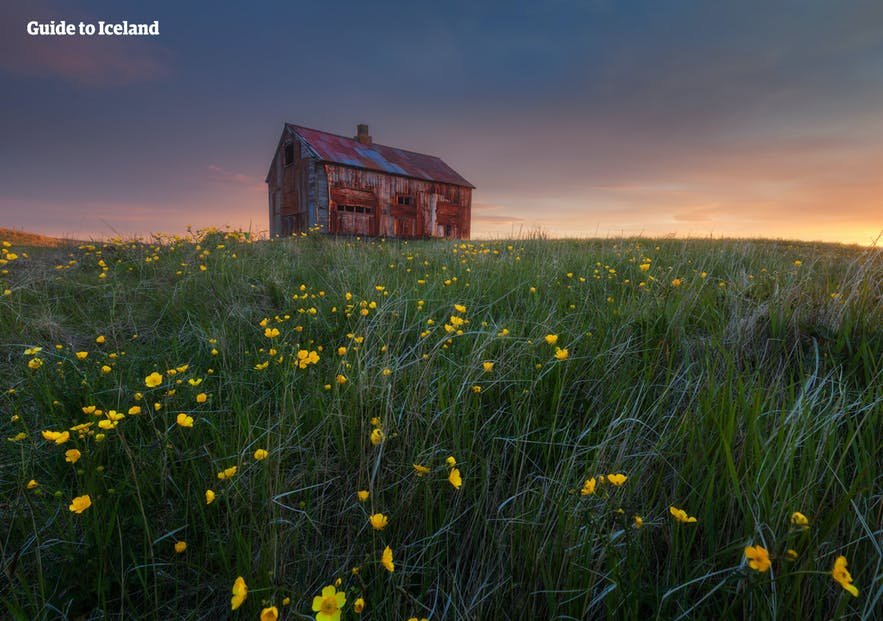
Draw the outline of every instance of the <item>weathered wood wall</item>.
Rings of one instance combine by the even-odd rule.
[[[271,236],[290,236],[316,226],[331,234],[417,238],[432,237],[469,239],[471,216],[471,188],[452,184],[424,180],[318,161],[304,142],[299,139],[293,141],[293,158],[291,164],[285,165],[285,151],[287,140],[283,139],[279,144],[267,177],[268,186]]]

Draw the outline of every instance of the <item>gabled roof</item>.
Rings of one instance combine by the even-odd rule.
[[[286,122],[284,130],[298,134],[319,159],[326,162],[389,173],[408,177],[457,185],[471,188],[475,187],[438,157],[423,154],[378,144],[365,145],[354,139],[292,124]]]

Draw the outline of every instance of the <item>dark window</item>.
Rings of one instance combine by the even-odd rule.
[[[286,143],[284,147],[284,162],[286,166],[291,165],[294,160],[294,147],[293,143]]]
[[[398,205],[413,205],[413,200],[412,196],[408,195],[397,195],[397,201],[396,201]]]
[[[340,211],[344,211],[353,213],[366,214],[372,214],[375,208],[371,207],[363,206],[343,205],[339,205],[337,209]]]

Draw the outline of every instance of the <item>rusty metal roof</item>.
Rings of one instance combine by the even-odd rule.
[[[286,129],[299,135],[322,161],[420,179],[445,183],[473,188],[475,187],[438,157],[418,153],[374,143],[366,146],[355,139],[287,123]]]

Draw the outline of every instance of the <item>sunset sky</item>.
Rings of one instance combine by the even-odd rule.
[[[231,2],[11,1],[0,16],[0,227],[81,238],[183,231],[185,227],[230,226],[266,232],[268,216],[265,176],[284,121],[351,136],[357,123],[368,123],[375,142],[439,156],[473,184],[473,237],[505,237],[541,229],[551,236],[600,237],[642,235],[769,237],[869,244],[883,231],[883,2],[705,2],[601,0],[394,2]],[[159,37],[37,37],[26,34],[27,22],[48,20],[160,22]]]

